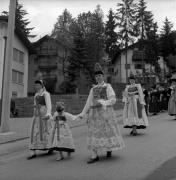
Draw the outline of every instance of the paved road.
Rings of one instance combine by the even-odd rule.
[[[176,130],[176,121],[172,120],[165,112],[156,116],[150,117],[149,124],[150,122],[150,127],[146,130],[141,132],[137,137],[132,137],[128,135],[129,131],[125,129],[122,129],[122,133],[126,144],[126,148],[120,151],[114,152],[112,159],[107,159],[105,156],[105,152],[100,152],[100,161],[94,164],[88,165],[86,162],[89,156],[89,152],[86,148],[86,132],[87,130],[85,126],[77,127],[72,129],[73,134],[76,146],[76,151],[70,159],[66,159],[61,162],[54,161],[58,154],[47,156],[41,152],[37,159],[29,161],[25,160],[28,154],[27,147],[27,140],[25,140],[0,146],[1,155],[0,158],[0,180],[36,180],[40,179],[45,180],[51,179],[52,180],[172,180],[176,179]]]

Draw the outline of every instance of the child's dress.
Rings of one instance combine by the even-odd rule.
[[[67,122],[70,121],[74,120],[76,117],[69,113],[65,112],[64,112],[60,115],[59,116],[58,112],[55,112],[53,117],[54,123],[51,135],[51,149],[58,151],[73,152],[75,151],[75,147],[74,142],[72,136],[72,134]]]

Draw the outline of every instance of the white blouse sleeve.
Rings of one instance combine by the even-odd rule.
[[[139,84],[137,84],[137,86],[139,94],[139,100],[141,104],[145,105],[144,96],[141,85]]]
[[[46,116],[49,116],[47,115],[51,116],[51,110],[52,108],[50,94],[47,92],[45,92],[44,95],[47,109],[47,113]]]
[[[76,119],[78,117],[67,112],[66,112],[64,113],[66,118],[68,121],[72,121]]]
[[[123,95],[122,102],[127,103],[127,97],[128,87],[127,85],[124,91],[122,97]]]
[[[35,117],[36,107],[36,93],[34,96],[33,102],[34,100],[34,105],[33,108],[34,106],[33,110],[33,114]]]
[[[53,116],[52,119],[54,122],[56,119],[56,118],[58,115],[57,111],[56,111]]]
[[[105,105],[107,106],[110,105],[114,105],[116,102],[116,96],[114,91],[111,85],[109,83],[107,86],[107,96],[108,100],[105,101]]]
[[[81,113],[83,116],[87,113],[90,108],[91,104],[92,106],[93,92],[93,87],[90,91],[90,92],[85,105]]]

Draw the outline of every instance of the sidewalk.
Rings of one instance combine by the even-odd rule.
[[[0,133],[0,145],[7,143],[8,143],[21,140],[28,138],[29,138],[30,128],[32,120],[32,118],[11,118],[9,124],[10,122],[10,132],[6,133]],[[84,121],[78,120],[80,121],[75,121],[69,122],[70,127],[72,128],[85,125],[85,121]],[[116,110],[116,116],[120,124],[122,119],[119,117],[122,117],[122,110]]]

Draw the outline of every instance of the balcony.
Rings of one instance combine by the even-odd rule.
[[[45,48],[38,50],[37,55],[40,56],[57,56],[58,54],[57,49],[50,49]]]
[[[43,74],[43,79],[46,81],[53,81],[53,82],[57,81],[57,76],[54,74],[49,74],[47,75],[46,73],[44,76]]]
[[[43,69],[57,69],[57,65],[56,61],[48,60],[44,60],[46,59],[42,60],[39,60],[38,68]]]

